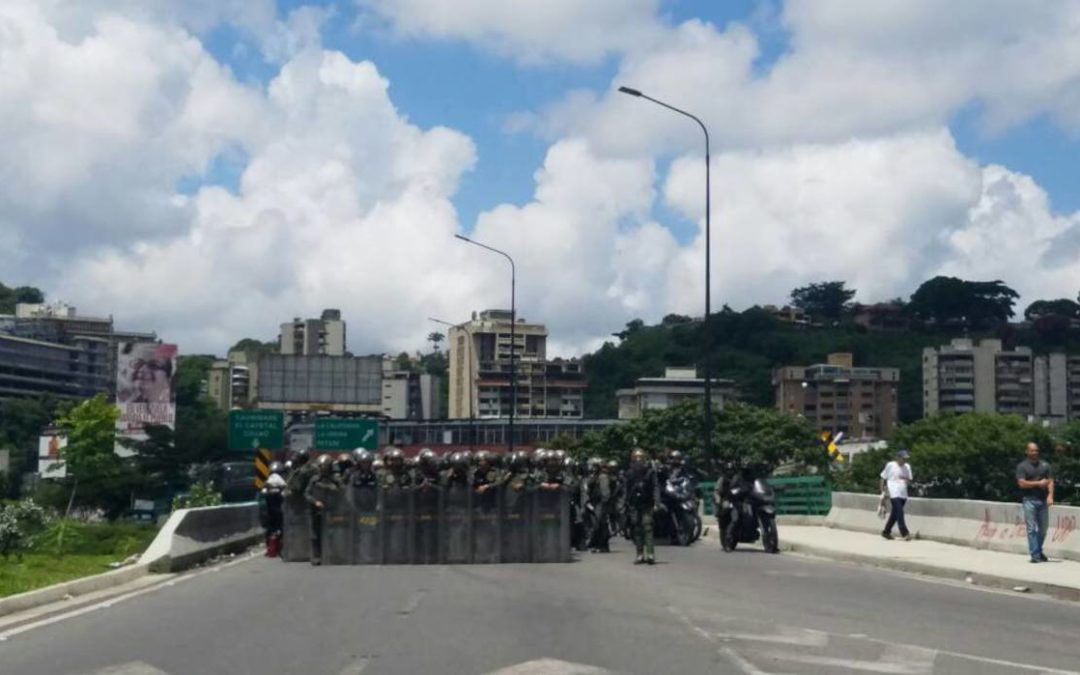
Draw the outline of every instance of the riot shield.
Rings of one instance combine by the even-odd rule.
[[[472,562],[482,564],[500,563],[500,553],[501,537],[500,532],[502,519],[500,512],[500,507],[502,487],[493,487],[481,493],[474,491],[472,498]]]
[[[533,497],[533,488],[515,490],[507,485],[502,492],[502,510],[503,516],[501,526],[501,560],[505,563],[522,563],[531,561],[530,544],[530,530],[531,508]]]
[[[571,560],[570,547],[569,492],[565,487],[557,490],[547,490],[537,489],[534,494],[532,551],[533,555],[533,562],[543,563],[554,562],[567,562]]]
[[[323,517],[322,562],[328,565],[346,565],[352,563],[353,553],[353,508],[346,488],[342,488],[332,494],[325,507]]]
[[[472,491],[470,487],[463,485],[451,485],[443,490],[441,494],[442,499],[441,518],[439,533],[441,562],[448,564],[463,564],[471,562],[472,554],[472,522],[471,503]]]
[[[378,491],[374,486],[350,488],[353,511],[352,560],[354,564],[380,564],[382,560],[382,542],[380,536],[380,520],[378,508]]]
[[[418,564],[437,564],[439,560],[439,520],[440,488],[433,486],[427,487],[415,488],[413,494],[414,554],[413,563]]]
[[[380,500],[382,519],[383,564],[409,564],[413,563],[412,550],[413,546],[412,533],[412,490],[396,487],[380,489]]]
[[[311,555],[311,537],[309,521],[309,507],[303,495],[292,494],[284,500],[283,508],[282,559],[287,562],[308,561]]]

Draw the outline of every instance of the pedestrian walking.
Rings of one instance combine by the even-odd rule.
[[[889,540],[893,539],[892,532],[894,525],[898,525],[900,534],[905,540],[910,540],[910,534],[905,520],[904,509],[908,496],[908,487],[913,477],[911,466],[908,461],[909,453],[904,449],[898,449],[894,461],[888,462],[880,474],[882,495],[888,493],[890,504],[890,512],[881,536]]]
[[[1051,465],[1040,459],[1040,448],[1035,442],[1027,443],[1025,454],[1026,458],[1017,465],[1016,470],[1017,483],[1022,495],[1022,506],[1027,534],[1030,563],[1048,562],[1048,558],[1043,554],[1043,545],[1046,537],[1049,521],[1049,508],[1054,502],[1054,480]]]

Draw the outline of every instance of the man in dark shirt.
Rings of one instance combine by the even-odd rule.
[[[1032,442],[1026,445],[1026,459],[1018,464],[1016,468],[1017,482],[1022,494],[1022,502],[1028,541],[1028,545],[1032,563],[1047,562],[1047,558],[1042,551],[1049,523],[1049,508],[1054,502],[1054,481],[1051,466],[1046,462],[1040,460],[1038,444]]]

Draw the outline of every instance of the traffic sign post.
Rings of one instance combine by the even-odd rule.
[[[315,420],[314,449],[322,451],[334,451],[351,450],[356,448],[375,449],[378,445],[378,422],[372,419],[352,418],[319,418]]]
[[[234,410],[229,412],[229,450],[233,452],[252,452],[262,448],[276,450],[284,448],[283,428],[284,424],[284,416],[281,411],[265,410]]]

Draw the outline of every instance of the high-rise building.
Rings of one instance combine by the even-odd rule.
[[[1031,349],[1024,346],[1005,351],[999,339],[984,339],[975,344],[971,339],[959,338],[939,348],[925,348],[923,356],[924,412],[927,416],[943,412],[993,412],[1018,414],[1028,416],[1034,414],[1034,363]]]
[[[851,353],[829,354],[826,364],[781,367],[773,372],[773,380],[778,410],[805,417],[816,429],[833,433],[842,432],[850,439],[884,438],[893,430],[897,421],[897,387],[899,380],[899,370],[894,368],[877,368],[855,367]]]
[[[1063,353],[1052,353],[1034,358],[1033,378],[1034,384],[1034,418],[1056,424],[1080,418],[1080,355],[1067,355]]]
[[[399,369],[394,358],[385,357],[382,376],[382,414],[389,419],[408,420],[428,420],[440,417],[441,389],[441,378],[431,374]]]
[[[346,328],[339,309],[325,309],[319,319],[306,319],[296,318],[291,322],[281,324],[279,340],[281,355],[305,355],[344,356],[346,349]]]
[[[515,337],[511,343],[511,313],[507,310],[485,310],[468,322],[451,328],[448,335],[449,371],[449,418],[454,419],[508,417],[513,404],[516,418],[582,418],[585,377],[581,364],[578,360],[547,359],[547,329],[543,324],[531,323],[519,318],[514,328]],[[517,398],[515,403],[511,403],[510,350],[516,355]]]
[[[688,399],[704,399],[704,382],[693,367],[687,368],[667,367],[664,377],[638,378],[633,388],[619,389],[616,393],[618,401],[618,419],[637,419],[645,410],[664,410]],[[735,397],[735,389],[733,380],[713,378],[710,394],[714,408],[722,408],[725,403]]]
[[[208,395],[224,410],[250,407],[257,401],[258,357],[240,350],[229,351],[227,359],[215,361],[209,371],[207,381]]]
[[[89,398],[99,393],[107,393],[115,379],[110,370],[110,348],[108,339],[92,337],[73,337],[69,345],[0,334],[0,399],[48,395],[71,399]]]

